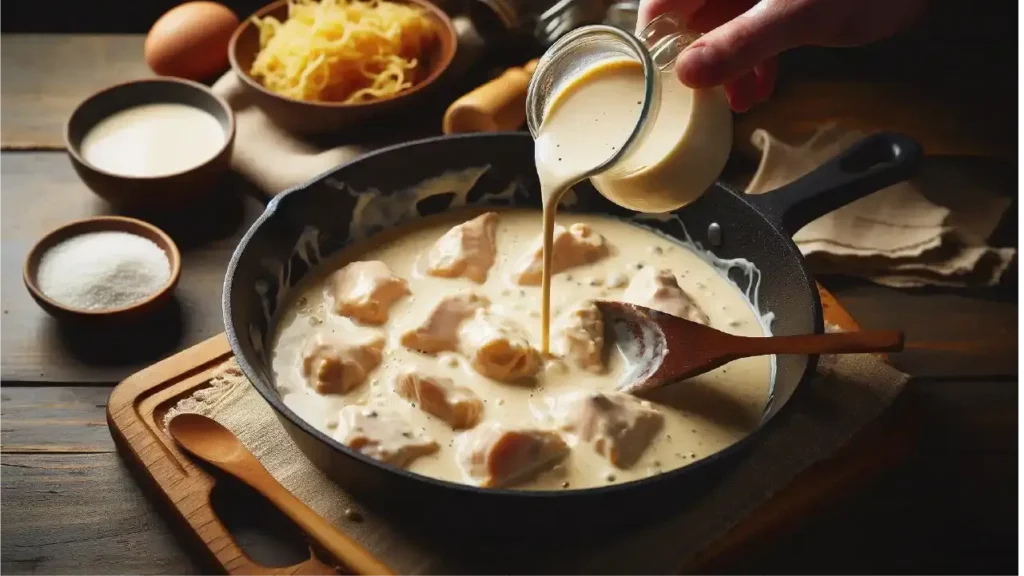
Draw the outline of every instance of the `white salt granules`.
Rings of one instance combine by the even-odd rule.
[[[102,310],[123,307],[140,301],[156,293],[167,283],[170,277],[170,263],[164,251],[152,241],[137,235],[124,232],[95,232],[72,237],[48,250],[41,258],[37,274],[37,285],[45,296],[65,306],[88,310]]]

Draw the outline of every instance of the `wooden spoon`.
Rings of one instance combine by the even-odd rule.
[[[253,488],[269,500],[309,536],[355,574],[366,575],[374,574],[387,575],[394,574],[388,567],[374,557],[364,548],[321,517],[283,487],[260,463],[232,432],[211,418],[196,414],[180,414],[171,419],[167,427],[171,435],[187,452],[233,476]]]
[[[707,326],[641,306],[615,301],[597,301],[596,305],[601,310],[606,328],[629,365],[618,389],[628,393],[642,392],[702,374],[737,359],[754,356],[776,354],[835,354],[903,351],[904,333],[898,330],[873,331],[777,337],[745,337],[728,334]]]

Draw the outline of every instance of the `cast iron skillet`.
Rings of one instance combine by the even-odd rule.
[[[745,441],[691,465],[640,481],[584,490],[547,491],[485,490],[428,478],[390,467],[350,450],[306,423],[284,405],[274,388],[264,340],[273,333],[272,321],[280,305],[291,301],[290,290],[317,264],[354,240],[414,218],[455,209],[462,204],[540,207],[531,136],[519,133],[450,136],[423,140],[380,150],[324,174],[275,198],[239,244],[228,267],[223,294],[223,310],[229,342],[242,370],[275,411],[299,448],[332,479],[361,497],[378,502],[406,503],[454,514],[473,512],[493,517],[551,515],[576,516],[588,510],[601,509],[603,517],[618,516],[613,510],[638,510],[648,498],[684,499],[684,494],[694,495],[733,459],[724,458],[749,442]],[[683,241],[688,237],[721,258],[746,258],[762,272],[757,299],[762,311],[774,312],[773,332],[779,336],[823,331],[822,309],[816,287],[790,235],[814,219],[870,193],[911,177],[916,170],[922,153],[918,144],[902,135],[882,133],[869,137],[798,181],[765,195],[745,197],[717,184],[694,204],[663,220],[647,220],[642,223]],[[801,382],[812,373],[817,359],[800,356],[778,356],[774,388],[755,438],[789,401]],[[443,194],[420,200],[410,189],[445,172],[487,167],[467,195]],[[608,202],[589,185],[576,186],[576,201],[566,211],[605,213],[625,218],[636,216]],[[734,278],[742,288],[750,280],[737,273]],[[364,215],[360,222],[351,222],[354,211]],[[376,225],[366,225],[370,214],[377,219]],[[425,186],[443,192],[436,181]]]

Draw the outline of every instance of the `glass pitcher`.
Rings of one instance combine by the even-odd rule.
[[[568,33],[551,46],[540,60],[530,83],[527,101],[527,121],[531,133],[536,139],[549,108],[563,90],[588,69],[612,60],[633,59],[642,66],[644,79],[644,97],[632,132],[610,157],[589,173],[591,184],[608,199],[625,208],[639,212],[658,213],[673,211],[694,201],[716,181],[725,165],[732,146],[732,113],[722,88],[693,90],[683,85],[675,75],[674,64],[680,52],[701,35],[687,30],[674,16],[666,14],[651,21],[642,31],[635,35],[613,26],[599,25],[584,26]]]

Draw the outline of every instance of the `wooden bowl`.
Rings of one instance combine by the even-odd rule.
[[[449,67],[456,53],[458,39],[454,25],[445,12],[428,0],[394,0],[423,8],[436,27],[439,39],[430,52],[421,56],[427,60],[428,69],[425,78],[410,88],[392,96],[364,103],[312,102],[294,99],[277,94],[265,88],[262,83],[251,75],[250,70],[259,50],[259,32],[251,17],[247,18],[234,33],[229,44],[229,59],[232,67],[255,102],[273,122],[285,130],[296,135],[310,136],[332,133],[380,115],[413,108],[429,94],[429,90]],[[254,17],[272,16],[284,22],[288,15],[288,0],[280,0],[268,5],[255,13]]]
[[[33,298],[46,312],[59,320],[68,321],[104,322],[137,320],[149,315],[170,302],[181,273],[181,256],[176,244],[165,232],[150,224],[137,219],[115,216],[102,216],[75,221],[53,230],[38,241],[29,252],[23,268],[23,279],[26,287]],[[170,264],[170,276],[166,284],[154,294],[138,302],[123,307],[99,310],[89,310],[67,306],[47,297],[38,286],[37,275],[42,256],[51,248],[72,237],[87,233],[108,231],[125,232],[145,238],[153,242],[165,252]]]
[[[99,91],[82,102],[73,112],[67,122],[65,132],[65,144],[76,172],[92,191],[115,206],[132,209],[173,208],[215,188],[229,168],[235,137],[235,124],[234,115],[229,105],[204,85],[183,79],[171,78],[150,78],[119,84]],[[97,123],[115,113],[135,106],[155,103],[173,103],[189,105],[210,113],[219,122],[225,133],[225,143],[215,156],[204,163],[181,172],[153,177],[130,176],[108,172],[92,165],[83,158],[80,149],[83,138]]]

